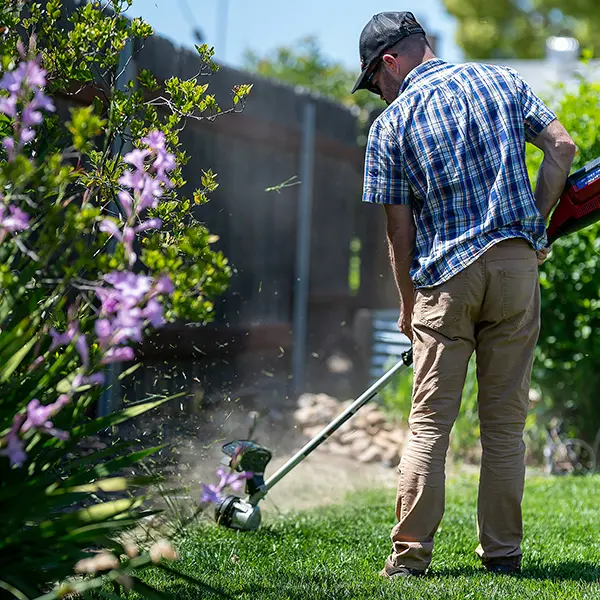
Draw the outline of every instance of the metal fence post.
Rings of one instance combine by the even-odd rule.
[[[305,384],[305,369],[307,338],[308,306],[310,275],[311,229],[314,170],[316,116],[316,106],[314,102],[309,100],[306,104],[304,109],[300,163],[300,178],[301,182],[298,207],[298,229],[296,259],[296,275],[294,284],[293,337],[293,353],[292,358],[293,388],[295,393],[300,392]]]

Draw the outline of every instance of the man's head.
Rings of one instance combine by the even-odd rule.
[[[351,93],[359,89],[366,89],[378,95],[389,104],[397,97],[401,85],[408,73],[418,65],[434,56],[427,40],[425,32],[411,12],[387,12],[374,15],[362,31],[359,46],[361,62],[361,73]]]

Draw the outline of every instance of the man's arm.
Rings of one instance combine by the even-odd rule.
[[[576,146],[566,130],[558,120],[554,120],[531,142],[543,151],[544,157],[539,172],[535,192],[536,205],[546,221],[561,196],[577,150]]]
[[[387,218],[387,235],[390,260],[400,299],[400,310],[399,329],[412,340],[412,317],[414,305],[414,286],[410,276],[410,270],[414,255],[415,237],[415,227],[412,212],[412,208],[408,205],[384,205]]]

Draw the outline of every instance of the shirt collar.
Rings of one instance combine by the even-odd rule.
[[[446,62],[438,57],[424,62],[415,67],[405,78],[399,90],[399,94],[403,93],[409,85],[420,79],[433,69],[446,64]]]

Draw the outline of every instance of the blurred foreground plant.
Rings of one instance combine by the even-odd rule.
[[[131,558],[123,536],[155,512],[147,501],[157,476],[125,477],[122,473],[158,449],[132,450],[133,442],[111,440],[105,448],[82,452],[82,440],[154,408],[169,398],[135,404],[109,416],[95,417],[95,404],[102,388],[114,384],[114,377],[107,377],[107,366],[131,361],[132,366],[118,375],[123,379],[135,369],[136,347],[149,331],[177,318],[206,322],[212,315],[212,299],[226,288],[230,273],[225,257],[209,248],[214,239],[193,214],[193,202],[179,195],[186,156],[180,147],[179,134],[187,118],[213,117],[221,111],[205,85],[173,78],[164,83],[164,96],[155,95],[159,85],[148,71],[139,74],[141,89],[117,83],[123,72],[118,59],[128,40],[150,37],[151,29],[139,19],[129,21],[121,14],[131,2],[112,1],[109,10],[97,3],[83,5],[66,19],[59,0],[37,3],[11,3],[0,8],[3,33],[0,37],[0,440],[0,587],[17,598],[59,597],[68,591],[83,593],[92,585],[101,596],[114,597],[92,580],[52,587],[76,572],[94,576],[100,572],[127,591],[132,587],[146,594],[148,587],[133,576],[134,569],[175,555],[164,547]],[[93,105],[72,109],[67,123],[57,117],[59,102],[84,89],[93,93]],[[199,205],[217,185],[213,172],[206,171],[193,198]],[[202,72],[213,72],[212,51],[198,47]],[[250,89],[239,85],[233,92],[233,107],[238,111]]]

